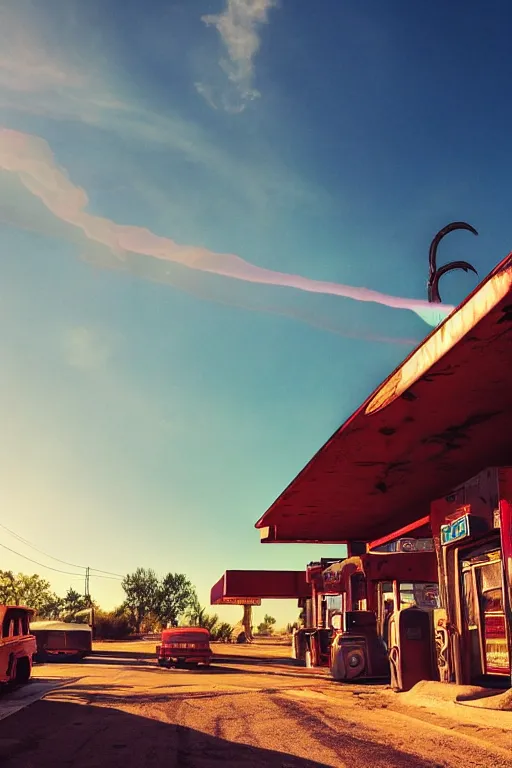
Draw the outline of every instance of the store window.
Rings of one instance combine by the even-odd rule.
[[[479,569],[481,594],[482,594],[482,606],[485,613],[496,612],[503,612],[502,574],[500,561],[496,561],[485,565]]]
[[[473,585],[472,570],[466,570],[463,573],[462,581],[463,579],[463,594],[464,598],[463,602],[464,612],[464,616],[466,624],[469,629],[475,629],[478,625],[478,605],[475,592]]]

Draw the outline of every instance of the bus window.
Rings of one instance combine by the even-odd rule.
[[[366,610],[366,582],[364,574],[360,573],[356,573],[351,576],[352,608],[353,611],[362,610]]]
[[[400,608],[412,606],[424,609],[439,607],[439,590],[437,584],[421,582],[413,583],[400,583]]]

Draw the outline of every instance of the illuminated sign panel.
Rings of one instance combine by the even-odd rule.
[[[327,571],[323,573],[323,582],[326,587],[332,587],[341,583],[341,571]]]
[[[466,514],[447,525],[441,526],[440,534],[441,538],[441,544],[446,545],[458,540],[462,539],[470,535],[470,528],[469,515]]]
[[[240,597],[223,597],[221,603],[225,605],[246,605],[261,606],[261,598],[254,598],[246,597],[248,598]]]
[[[423,538],[419,539],[407,538],[403,538],[375,547],[371,551],[377,552],[387,552],[391,553],[412,552],[433,552],[435,548],[433,538]]]

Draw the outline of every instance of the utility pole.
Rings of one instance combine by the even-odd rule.
[[[91,629],[93,640],[95,637],[95,619],[94,606],[90,594],[90,568],[89,566],[86,567],[85,584],[85,590],[84,595],[87,601],[89,609],[89,625]]]

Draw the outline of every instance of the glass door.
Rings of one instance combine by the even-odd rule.
[[[476,571],[479,600],[481,607],[482,621],[484,674],[510,675],[511,669],[507,638],[506,617],[504,609],[504,602],[502,568],[501,559],[478,566]]]
[[[497,675],[510,676],[511,667],[507,635],[507,621],[504,606],[504,591],[501,550],[495,549],[484,551],[480,551],[465,555],[461,564],[461,578],[464,631],[467,638],[470,669],[470,675],[473,679],[481,675]]]

